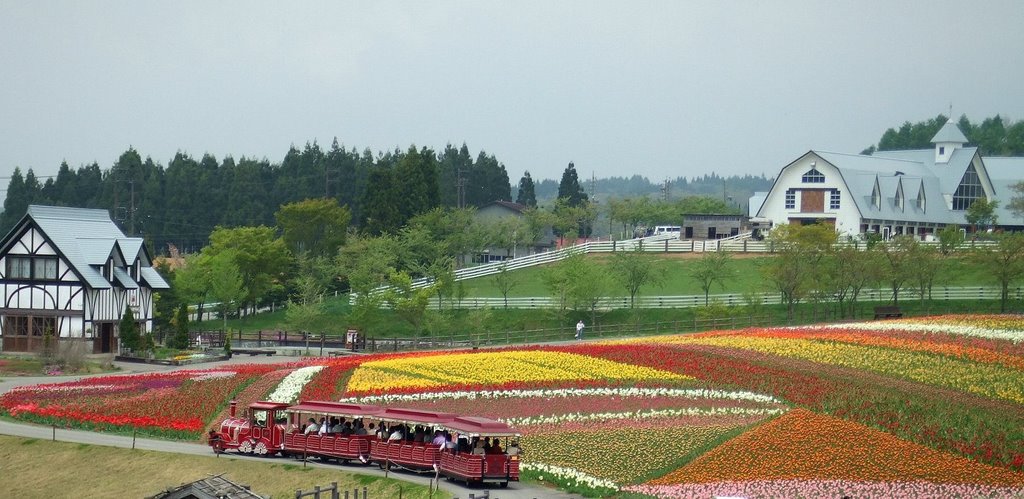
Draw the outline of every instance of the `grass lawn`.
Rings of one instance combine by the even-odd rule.
[[[234,482],[250,486],[255,493],[275,497],[293,497],[297,489],[308,491],[317,485],[325,486],[336,480],[343,491],[368,488],[369,498],[399,497],[399,487],[403,498],[428,498],[427,487],[379,477],[349,474],[339,470],[314,467],[305,468],[291,460],[280,458],[260,462],[139,450],[0,436],[0,462],[4,463],[3,496],[25,498],[75,497],[80,498],[147,497],[179,485],[220,473]]]
[[[703,295],[699,282],[689,276],[699,255],[682,253],[661,255],[664,266],[664,281],[660,287],[645,287],[639,294],[649,296]],[[711,294],[755,292],[773,292],[762,276],[762,268],[771,257],[739,255],[730,262],[733,276],[722,285],[716,283],[711,290]],[[959,259],[943,259],[944,267],[934,286],[952,286],[995,285],[974,270],[972,266]],[[509,297],[550,296],[543,282],[542,275],[550,265],[531,267],[514,272],[520,279],[519,284],[510,292]],[[463,285],[468,297],[502,297],[495,284],[493,276],[466,280]],[[612,257],[607,254],[587,255],[598,264],[607,265]],[[610,292],[609,296],[627,296],[625,290],[616,285]]]
[[[2,355],[0,358],[0,375],[11,376],[38,376],[44,374],[44,364],[36,355]],[[118,369],[108,363],[104,363],[93,361],[85,361],[82,368],[74,372],[65,369],[62,374],[92,374],[116,371]]]
[[[561,327],[583,319],[588,325],[595,322],[589,314],[570,311],[564,318],[551,310],[512,309],[506,310],[497,308],[489,311],[444,311],[428,310],[428,317],[423,329],[424,334],[439,336],[479,331],[485,326],[490,332]],[[699,254],[660,254],[665,266],[663,286],[647,287],[640,294],[649,296],[702,295],[699,285],[689,274]],[[761,269],[770,256],[738,255],[730,263],[734,277],[726,281],[723,286],[715,285],[711,294],[756,292],[773,293],[768,284],[763,278]],[[692,321],[697,309],[655,309],[641,311],[619,310],[597,313],[597,323],[616,324],[629,322]],[[936,289],[946,286],[994,286],[993,282],[962,259],[951,258],[943,260],[943,268],[934,285]],[[416,335],[412,326],[388,310],[381,310],[358,328],[372,337],[408,337]],[[345,296],[326,299],[327,313],[312,330],[341,336],[351,325],[347,318],[350,307]],[[230,330],[267,331],[289,330],[283,309],[227,322]],[[521,281],[509,296],[522,297],[548,297],[549,293],[541,277],[551,267],[539,266],[514,271]],[[962,310],[964,305],[937,301],[930,304],[918,304],[908,289],[901,294],[901,305],[908,314],[920,315],[928,311]],[[468,297],[502,297],[491,276],[462,281]],[[998,301],[986,302],[972,302],[968,310],[998,310]],[[797,322],[810,322],[816,315],[809,304],[801,304],[798,308],[807,318]],[[599,264],[607,265],[611,255],[597,254],[587,256]],[[216,320],[197,328],[221,329],[221,322]],[[614,287],[608,293],[612,296],[627,296],[624,289]],[[869,312],[874,304],[863,303],[862,309]],[[728,314],[745,314],[744,310],[731,310]],[[774,315],[784,316],[780,309]]]

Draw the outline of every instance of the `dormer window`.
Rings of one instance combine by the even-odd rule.
[[[917,199],[917,208],[923,212],[925,212],[926,204],[926,199],[923,187],[923,185],[919,192]]]
[[[898,188],[896,192],[895,197],[894,203],[896,207],[902,211],[904,211],[904,198],[902,188]]]
[[[802,183],[824,183],[825,179],[824,175],[815,168],[814,167],[802,176]]]
[[[879,187],[877,183],[876,183],[874,188],[872,192],[871,203],[875,208],[880,210],[881,206],[881,197]]]
[[[945,147],[943,146],[939,146],[939,154],[940,156],[945,154]]]

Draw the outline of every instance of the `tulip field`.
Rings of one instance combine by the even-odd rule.
[[[18,388],[0,397],[0,412],[18,420],[107,431],[138,431],[167,438],[196,440],[227,414],[227,402],[335,400],[436,410],[501,419],[520,428],[524,478],[591,496],[667,497],[1024,497],[1024,317],[963,315],[783,328],[761,328],[474,351],[424,352],[309,359],[275,365],[236,365],[153,374],[90,377],[80,381]]]

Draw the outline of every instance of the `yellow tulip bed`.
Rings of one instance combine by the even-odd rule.
[[[347,394],[368,393],[410,388],[425,389],[453,385],[500,385],[510,383],[530,383],[556,381],[606,380],[613,381],[680,381],[692,378],[670,372],[571,353],[531,350],[423,356],[364,362],[356,369],[348,383]]]

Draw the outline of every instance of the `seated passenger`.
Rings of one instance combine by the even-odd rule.
[[[319,425],[314,418],[311,417],[307,426],[304,431],[304,435],[308,435],[315,434],[319,429]]]
[[[355,429],[353,433],[355,435],[368,435],[368,432],[362,421],[358,421],[356,425]],[[373,424],[371,422],[371,429],[373,428]]]
[[[375,433],[377,437],[381,440],[387,440],[389,433],[383,421],[379,426],[378,430]],[[371,429],[373,426],[371,423]]]
[[[474,437],[472,449],[472,454],[483,454],[486,447],[484,441],[478,437]]]
[[[343,419],[339,421],[337,418],[331,418],[330,433],[334,434],[338,434],[342,432],[343,428],[343,424],[342,423]]]
[[[431,445],[436,447],[440,450],[444,449],[446,441],[444,435],[441,430],[435,430],[433,439],[431,441]]]
[[[403,433],[403,429],[401,425],[392,426],[393,430],[389,437],[388,436],[388,441],[392,441],[399,442],[404,439]]]
[[[492,442],[490,447],[486,448],[485,454],[499,454],[503,453],[503,451],[498,438],[493,438]]]
[[[354,430],[353,430],[351,422],[346,421],[339,431],[340,434],[344,436],[350,436],[352,435]]]
[[[329,421],[323,416],[320,420],[320,427],[318,433],[322,435],[328,434],[330,429],[329,425]]]

